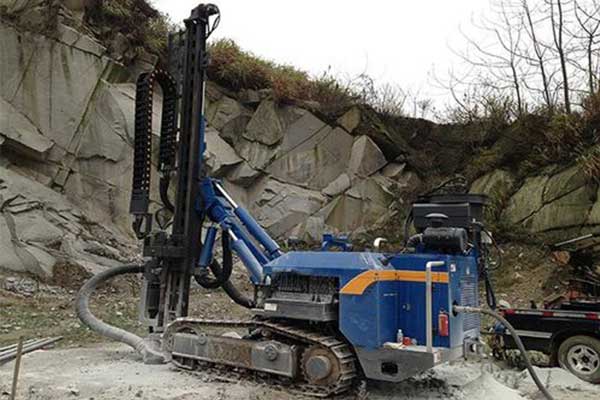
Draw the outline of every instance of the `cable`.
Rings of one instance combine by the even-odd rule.
[[[144,273],[145,266],[133,265],[124,265],[107,270],[95,275],[85,283],[76,296],[76,313],[81,322],[97,333],[101,335],[126,344],[130,346],[143,356],[145,363],[153,364],[164,363],[165,359],[161,352],[154,349],[142,338],[132,333],[108,324],[94,316],[90,310],[89,305],[90,297],[99,285],[117,276],[127,274]]]
[[[526,367],[534,382],[539,389],[541,393],[545,396],[547,400],[554,400],[553,396],[552,396],[540,380],[531,363],[531,361],[522,342],[513,326],[502,316],[494,311],[475,307],[458,306],[454,306],[452,310],[456,313],[475,313],[484,314],[494,318],[508,329],[516,344],[525,362]]]

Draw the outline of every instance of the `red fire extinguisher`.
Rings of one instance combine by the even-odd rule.
[[[447,313],[441,312],[440,312],[438,316],[438,332],[439,336],[446,337],[450,336],[449,335],[449,317]]]

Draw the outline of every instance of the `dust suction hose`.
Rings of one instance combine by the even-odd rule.
[[[457,313],[475,313],[484,314],[493,317],[509,330],[525,362],[528,371],[537,387],[547,400],[554,400],[553,396],[552,396],[543,384],[536,373],[528,356],[525,348],[514,327],[501,315],[495,311],[474,307],[454,306],[453,310]]]
[[[164,355],[159,351],[155,350],[142,338],[132,333],[117,327],[112,326],[102,321],[92,314],[89,307],[89,301],[92,294],[99,285],[119,275],[131,274],[144,272],[144,266],[134,265],[126,265],[109,269],[94,276],[85,283],[78,293],[76,299],[76,309],[77,315],[81,322],[98,334],[130,346],[143,356],[145,363],[154,364],[165,363]]]

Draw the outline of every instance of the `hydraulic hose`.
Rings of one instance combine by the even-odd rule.
[[[215,259],[208,265],[215,278],[213,279],[206,275],[195,275],[195,279],[199,285],[206,289],[215,289],[223,286],[230,278],[233,268],[233,263],[231,250],[229,236],[225,233],[223,233],[222,238],[223,264],[223,269]]]
[[[166,176],[160,178],[159,185],[159,194],[164,207],[172,213],[175,213],[175,208],[169,197],[170,177]]]
[[[89,307],[90,297],[99,285],[117,276],[127,274],[144,273],[144,266],[134,265],[124,265],[107,270],[95,275],[87,281],[79,291],[76,298],[76,313],[81,322],[97,333],[101,335],[130,346],[142,355],[145,363],[156,364],[165,362],[164,355],[160,352],[151,348],[151,346],[140,337],[132,333],[105,323],[92,314]]]
[[[243,307],[250,309],[255,308],[256,306],[255,302],[251,299],[246,296],[240,291],[237,288],[229,278],[222,286],[223,289],[230,298],[237,304]],[[215,272],[211,266],[211,271],[212,269],[214,274]],[[218,269],[219,267],[217,264],[216,266]]]
[[[542,383],[534,369],[530,359],[522,342],[513,326],[500,314],[491,310],[474,307],[458,306],[454,306],[453,309],[455,313],[475,313],[484,314],[494,318],[508,329],[516,344],[525,362],[528,371],[537,387],[547,400],[555,400],[549,392],[546,387]]]
[[[251,309],[255,307],[255,302],[251,299],[246,296],[228,279],[221,286],[227,295],[237,304],[246,308]],[[215,259],[210,265],[211,272],[216,276],[223,276],[223,271],[219,263]],[[204,282],[201,284],[200,277],[194,276],[197,282],[202,286]]]

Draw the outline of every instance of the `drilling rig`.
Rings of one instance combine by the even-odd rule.
[[[133,184],[131,210],[134,217],[133,228],[143,244],[144,265],[109,272],[82,289],[78,313],[82,320],[103,334],[128,343],[147,356],[161,357],[184,369],[198,369],[210,363],[266,373],[301,384],[304,391],[321,397],[346,391],[359,379],[398,382],[440,364],[479,352],[480,315],[457,312],[457,307],[478,307],[479,280],[486,275],[487,236],[482,221],[485,196],[462,193],[430,193],[411,206],[409,223],[415,231],[401,252],[353,252],[343,239],[326,234],[321,251],[284,251],[250,214],[228,194],[220,180],[208,176],[205,161],[205,93],[209,61],[206,42],[221,21],[218,7],[205,3],[195,8],[185,23],[185,30],[169,37],[169,67],[142,74],[137,83]],[[161,348],[155,348],[131,334],[102,324],[87,311],[87,296],[102,279],[125,272],[142,272],[141,319]],[[248,320],[206,320],[188,316],[191,280],[208,289],[222,288],[236,303],[251,310],[254,317]],[[164,97],[159,148],[159,193],[164,207],[155,214],[149,213],[152,163],[152,101],[156,87],[160,86]],[[234,255],[245,265],[254,291],[249,297],[241,293],[230,280]],[[237,329],[246,332],[240,338],[212,333],[217,329]],[[221,248],[221,261],[216,257],[218,241]],[[340,251],[327,250],[337,246]]]

